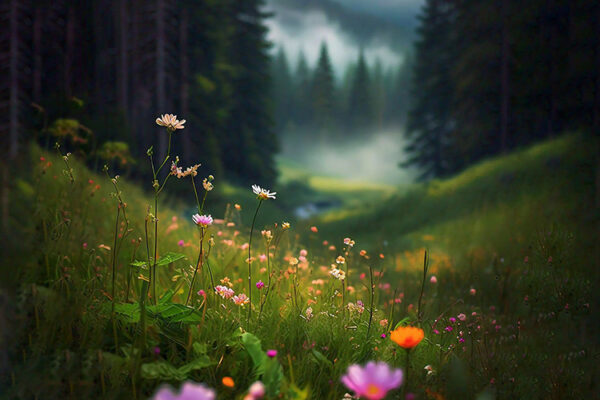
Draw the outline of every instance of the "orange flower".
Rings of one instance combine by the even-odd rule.
[[[415,327],[404,327],[400,326],[391,332],[390,339],[397,344],[402,347],[406,349],[411,349],[416,346],[421,342],[424,337],[424,332],[422,329]]]
[[[229,387],[231,388],[235,386],[234,380],[230,377],[226,376],[227,377],[223,377],[222,382],[224,386]]]

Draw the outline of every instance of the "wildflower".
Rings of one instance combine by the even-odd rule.
[[[460,338],[459,339],[459,343],[464,343],[465,341],[466,340],[462,337]]]
[[[264,384],[260,381],[258,381],[253,383],[250,387],[248,392],[249,396],[252,400],[255,400],[263,398],[265,394],[265,388]]]
[[[360,250],[359,255],[363,257],[365,257],[367,253],[367,251],[363,249],[364,250]]]
[[[191,382],[187,382],[182,385],[181,390],[178,394],[172,391],[168,385],[162,386],[156,393],[152,399],[155,400],[212,400],[216,399],[215,391],[202,384],[198,384]]]
[[[210,191],[213,190],[214,186],[211,182],[210,183],[206,177],[203,181],[203,186],[206,191]]]
[[[184,129],[184,125],[187,120],[177,120],[177,116],[172,114],[165,114],[156,119],[156,123],[160,126],[166,127],[169,131],[173,132],[178,129]]]
[[[309,320],[313,317],[313,309],[310,307],[308,307],[305,311],[305,315],[308,321]]]
[[[238,204],[234,204],[234,208],[239,211],[241,210],[241,206]]]
[[[263,280],[259,280],[256,284],[257,289],[259,289],[259,290],[263,288],[265,286],[264,282],[261,281]]]
[[[241,306],[243,306],[249,303],[249,299],[246,295],[242,293],[242,294],[235,296],[232,299],[235,304]]]
[[[424,368],[425,372],[426,370],[427,372],[428,377],[429,375],[433,375],[434,373],[434,371],[431,365],[426,365]]]
[[[452,317],[450,317],[449,320],[451,323],[455,323],[456,322],[456,318]]]
[[[289,264],[293,266],[298,264],[299,262],[299,260],[297,258],[293,257],[292,256],[289,260]]]
[[[272,237],[272,232],[269,230],[262,230],[261,233],[264,238],[269,242],[272,240],[273,236]]]
[[[313,233],[317,233],[318,232],[318,228],[316,226],[312,226],[310,229]]]
[[[229,299],[234,296],[235,293],[234,290],[228,287],[220,285],[219,285],[215,287],[215,292],[223,298],[225,299]]]
[[[259,257],[260,262],[265,262],[267,259],[267,255],[265,254],[261,254]]]
[[[231,377],[227,376],[222,378],[222,382],[224,386],[231,388],[235,386],[234,380]]]
[[[204,215],[194,214],[192,217],[193,221],[196,225],[200,225],[201,227],[205,228],[209,226],[213,223],[213,218],[209,215]]]
[[[450,326],[446,326],[445,329],[445,331],[450,332],[454,329]]]
[[[345,262],[345,258],[342,256],[338,256],[336,259],[336,263],[340,264],[344,264]]]
[[[463,313],[461,313],[457,316],[460,321],[465,321],[466,319],[466,315]]]
[[[337,279],[342,280],[346,279],[345,278],[345,273],[343,270],[335,268],[332,268],[329,273],[334,277]]]
[[[420,328],[408,326],[407,327],[399,326],[395,330],[391,332],[390,339],[401,347],[406,349],[410,349],[416,346],[421,342],[424,337],[424,331]]]
[[[277,350],[273,349],[268,349],[266,353],[269,358],[273,358],[277,356]]]
[[[205,291],[201,289],[201,290],[198,291],[197,294],[202,297],[206,297],[206,293]]]
[[[388,325],[388,321],[387,319],[383,319],[379,321],[380,326],[384,327]]]
[[[185,246],[185,244],[184,240],[179,240],[178,242],[178,246],[183,247]]]
[[[271,192],[268,190],[264,189],[257,185],[252,185],[253,192],[258,196],[256,197],[262,200],[275,199],[276,192]]]
[[[354,392],[357,397],[365,398],[371,400],[379,400],[385,398],[387,392],[399,387],[402,383],[403,375],[400,369],[392,369],[384,362],[377,362],[370,361],[364,368],[356,364],[350,366],[347,371],[346,375],[342,376],[341,380],[344,385]]]
[[[307,250],[303,249],[301,250],[300,251],[300,257],[306,257],[308,254]]]
[[[220,282],[224,285],[226,285],[231,288],[232,286],[233,288],[233,285],[228,277],[226,277],[220,280]]]
[[[283,222],[282,225],[282,229],[285,230],[289,229],[290,227],[290,223],[288,222]]]
[[[153,352],[154,350],[154,354],[158,356],[160,353],[161,352],[160,347],[156,346],[155,348],[154,346]]]
[[[355,243],[355,241],[350,239],[351,238],[345,238],[343,241],[345,245],[350,246],[348,247],[353,247]]]
[[[437,279],[435,275],[432,275],[430,279],[430,282],[433,284],[437,283]]]
[[[382,333],[380,337],[383,339],[387,338],[386,337],[386,334],[384,333]]]
[[[472,296],[476,295],[476,289],[472,288],[470,289],[470,293]]]

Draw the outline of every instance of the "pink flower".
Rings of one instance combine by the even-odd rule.
[[[257,400],[263,398],[265,395],[265,387],[263,383],[259,381],[256,381],[250,386],[248,394],[251,399],[253,400]]]
[[[432,277],[431,275],[430,282],[433,284],[437,283],[437,279],[435,275],[433,275]]]
[[[209,226],[213,223],[213,218],[209,215],[204,215],[194,214],[192,217],[193,222],[197,225],[199,225],[204,228],[208,227]]]
[[[235,304],[241,306],[243,306],[249,303],[249,299],[246,295],[242,293],[242,294],[235,296],[232,299]]]
[[[466,315],[463,313],[461,313],[457,316],[459,320],[464,321],[466,320]]]
[[[201,289],[201,291],[200,289],[197,293],[199,296],[206,297],[206,293],[205,291]]]
[[[307,250],[303,249],[300,252],[300,256],[305,257],[306,257],[308,253],[307,254]]]
[[[350,366],[347,371],[346,375],[342,376],[341,380],[344,385],[354,392],[356,396],[365,398],[371,400],[379,400],[384,398],[390,390],[397,388],[402,384],[403,374],[400,369],[392,369],[384,362],[377,362],[370,361],[364,368],[356,364]]]
[[[270,349],[269,351],[268,349],[266,353],[269,358],[273,358],[277,356],[277,350],[273,349]]]
[[[313,226],[309,229],[313,232],[316,233],[318,232],[318,228],[315,226]]]
[[[257,289],[259,289],[259,290],[263,288],[265,286],[264,282],[261,281],[263,280],[259,280],[256,284]]]
[[[83,246],[83,249],[87,249],[88,245],[87,242],[84,242],[82,246]]]
[[[470,291],[469,291],[472,296],[476,295],[476,289],[472,288],[471,287]]]
[[[178,245],[178,246],[183,247],[184,247],[185,244],[184,240],[179,240]]]
[[[173,392],[169,386],[163,386],[158,390],[152,400],[215,400],[216,396],[214,390],[211,389],[202,384],[198,384],[191,382],[187,382],[183,384],[179,393]]]
[[[265,254],[261,254],[259,257],[260,262],[265,262],[267,259],[267,255]]]
[[[388,325],[388,321],[387,319],[383,319],[379,321],[380,326],[385,327]]]
[[[223,298],[226,299],[232,298],[234,294],[234,290],[226,286],[220,285],[219,285],[215,287],[215,292]]]

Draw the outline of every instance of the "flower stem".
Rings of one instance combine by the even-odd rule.
[[[259,316],[259,321],[262,314],[264,304],[265,305],[266,304],[271,285],[271,278],[270,257],[270,242],[267,242],[267,263],[268,277],[268,281],[266,290],[264,298],[261,303],[260,307]]]
[[[373,312],[374,294],[373,273],[372,267],[370,266],[369,265],[370,279],[370,295],[371,293],[370,300],[370,311],[368,327],[366,339],[369,340],[369,336],[372,323]]]
[[[185,305],[188,306],[193,292],[195,280],[197,273],[199,269],[202,265],[203,255],[203,244],[205,229],[201,227],[201,233],[200,237],[199,250],[200,248],[196,266],[190,286],[190,287],[187,299]]]
[[[263,201],[264,200],[260,199],[255,212],[252,223],[251,228],[249,240],[248,253],[248,272],[249,302],[247,322],[247,328],[249,328],[250,318],[251,318],[252,302],[252,287],[251,264],[251,248],[253,232],[256,219],[258,213],[260,208]]]
[[[428,256],[427,251],[425,251],[423,265],[424,263],[423,270],[423,278],[422,283],[421,290],[418,302],[417,315],[417,320],[418,324],[420,324],[422,317],[421,304],[424,291],[425,280],[426,280],[428,268]]]

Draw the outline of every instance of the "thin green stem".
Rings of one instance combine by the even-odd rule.
[[[248,261],[247,259],[248,267],[248,274],[249,302],[247,322],[247,328],[249,328],[250,318],[251,318],[252,302],[252,286],[251,263],[251,248],[253,232],[256,219],[258,213],[260,208],[263,201],[264,200],[260,199],[254,215],[251,227],[248,250]]]
[[[373,315],[374,291],[373,276],[373,271],[371,266],[369,266],[370,278],[370,307],[369,320],[367,334],[366,339],[369,340],[369,336],[371,328]]]
[[[203,244],[205,229],[203,226],[201,229],[200,241],[199,246],[199,253],[198,258],[192,280],[191,281],[190,287],[187,299],[185,305],[188,306],[193,293],[194,285],[197,273],[198,273],[199,268],[201,268],[203,257]]]
[[[259,314],[259,321],[262,314],[263,308],[267,301],[269,292],[271,287],[271,279],[272,277],[270,265],[270,241],[268,241],[267,244],[267,260],[268,280],[267,287],[265,293],[264,299],[261,303]]]
[[[120,205],[117,208],[117,213],[115,223],[115,227],[113,247],[112,256],[112,282],[111,295],[112,299],[111,312],[111,316],[115,346],[118,351],[118,340],[116,328],[115,313],[116,276],[116,260],[117,248],[118,228],[120,213]]]
[[[417,315],[417,321],[420,326],[420,324],[422,319],[422,315],[421,306],[424,290],[425,281],[427,276],[428,266],[428,256],[427,251],[425,251],[423,265],[424,263],[423,270],[423,276],[421,290],[418,302]]]

